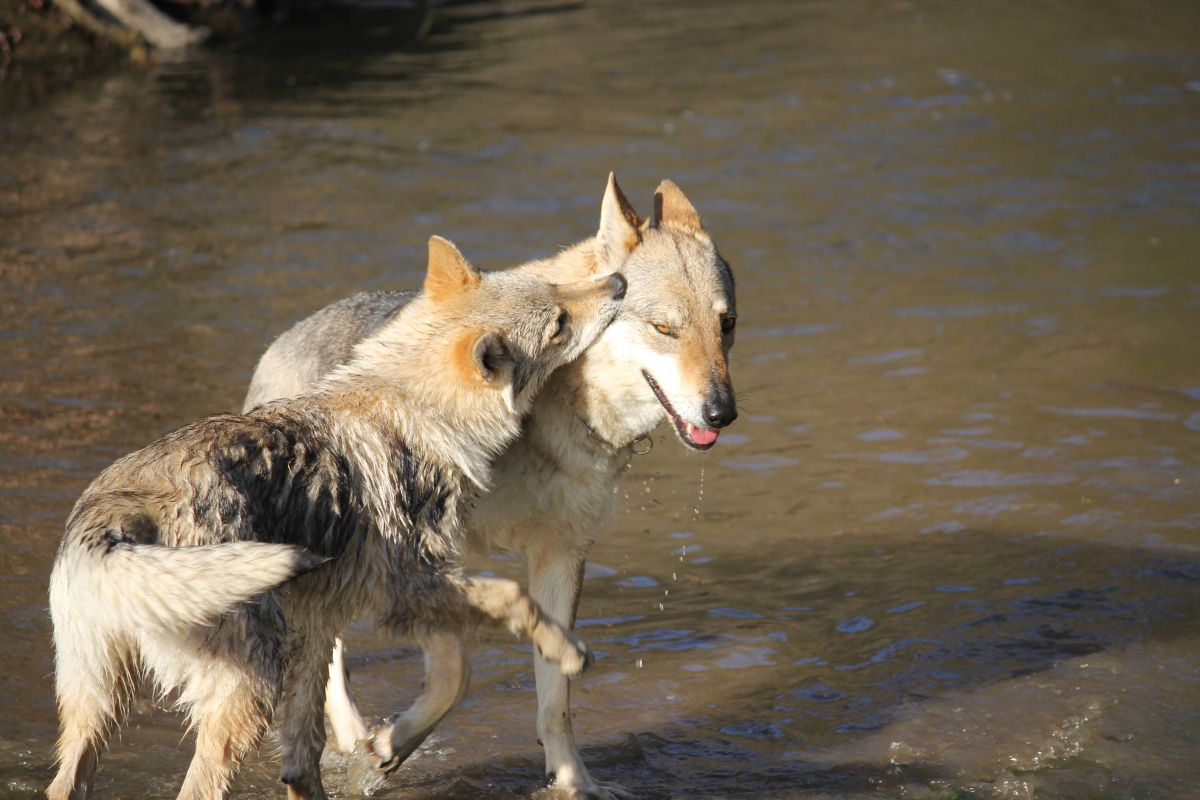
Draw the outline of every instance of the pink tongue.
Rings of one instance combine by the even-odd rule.
[[[717,439],[719,434],[719,430],[708,429],[697,427],[688,422],[686,425],[686,431],[688,435],[696,444],[703,445],[708,445],[714,443]]]

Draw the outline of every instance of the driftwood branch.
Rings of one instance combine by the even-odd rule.
[[[97,36],[128,49],[144,44],[157,49],[179,49],[202,41],[211,33],[205,28],[191,26],[172,19],[146,0],[93,0],[102,13],[98,13],[78,0],[54,0],[55,4],[75,23]]]
[[[96,36],[128,48],[138,44],[138,38],[136,33],[104,21],[81,5],[77,0],[55,0],[55,5],[63,11],[72,22]]]

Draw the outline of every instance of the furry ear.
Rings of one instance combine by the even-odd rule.
[[[433,301],[438,302],[451,298],[469,288],[477,287],[481,280],[481,275],[463,256],[454,244],[440,236],[434,236],[429,239],[428,248],[429,255],[427,273],[424,284],[424,290]]]
[[[650,226],[656,229],[664,221],[678,225],[686,229],[696,231],[702,230],[702,224],[699,214],[681,190],[670,180],[664,179],[656,190],[654,198],[654,210]]]
[[[640,228],[642,221],[618,185],[614,173],[610,172],[605,193],[602,201],[599,230],[596,239],[596,271],[610,271],[618,269],[623,263],[627,254],[641,242]]]
[[[500,335],[494,332],[486,332],[476,339],[472,349],[474,366],[481,378],[486,382],[490,383],[500,378],[505,369],[515,365],[516,360]]]

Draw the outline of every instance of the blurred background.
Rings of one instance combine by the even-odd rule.
[[[736,274],[740,323],[732,365],[742,416],[709,454],[686,453],[665,427],[625,478],[621,511],[592,551],[579,623],[600,662],[573,686],[576,732],[593,775],[645,798],[1183,798],[1200,786],[1200,242],[1200,6],[1193,2],[867,2],[513,2],[299,12],[207,49],[136,64],[117,59],[57,82],[29,73],[0,86],[0,681],[0,796],[35,797],[50,780],[55,725],[46,580],[70,505],[110,461],[196,416],[239,407],[257,356],[290,323],[357,289],[416,287],[430,234],[447,235],[481,268],[504,268],[593,234],[610,169],[643,215],[660,178],[673,178],[694,202]],[[529,649],[503,634],[480,635],[470,694],[378,797],[530,798],[543,784]],[[98,797],[174,797],[191,752],[178,718],[145,699],[101,767]],[[419,688],[420,654],[360,626],[350,636],[359,702],[374,714],[401,709]],[[241,775],[238,797],[281,797],[270,746]],[[325,783],[344,797],[362,788],[331,758]],[[474,566],[517,576],[523,565],[500,560]]]

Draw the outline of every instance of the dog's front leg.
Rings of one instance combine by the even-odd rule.
[[[555,664],[562,674],[568,677],[577,677],[591,662],[591,656],[583,642],[573,635],[567,627],[548,617],[515,581],[497,578],[470,577],[457,579],[460,595],[466,602],[473,616],[485,618],[508,627],[514,634],[528,636],[541,656]]]
[[[370,754],[374,766],[386,772],[394,770],[426,739],[436,726],[465,694],[469,683],[469,666],[466,646],[459,632],[433,630],[417,634],[417,639],[423,650],[425,662],[425,680],[422,695],[403,713],[393,717],[384,725],[372,729],[369,736]]]
[[[339,636],[335,641],[329,666],[329,674],[325,698],[325,713],[329,718],[338,750],[347,756],[354,752],[357,744],[368,737],[369,731],[358,708],[349,682],[350,676],[345,661],[345,649],[343,639]]]
[[[583,763],[574,739],[569,704],[569,682],[556,665],[535,653],[534,662],[538,701],[537,731],[545,752],[546,772],[555,787],[573,797],[587,797],[595,794],[597,789]],[[568,545],[554,545],[528,554],[530,595],[545,614],[565,628],[573,628],[581,590],[585,554]]]

